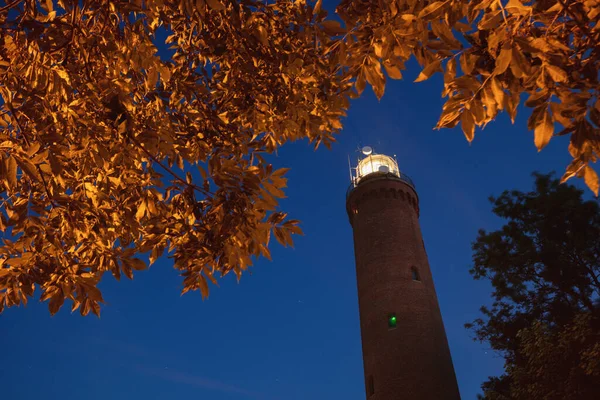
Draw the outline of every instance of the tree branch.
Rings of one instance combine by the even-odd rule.
[[[76,1],[74,4],[72,11],[70,28],[71,30],[69,39],[64,43],[48,53],[55,54],[67,47],[67,49],[63,62],[68,58],[69,52],[72,45],[74,41],[74,36],[76,28],[75,23],[75,19],[77,12],[77,8],[78,6]]]
[[[194,184],[188,182],[182,178],[177,175],[172,169],[165,165],[146,149],[137,139],[130,135],[126,136],[138,147],[154,162],[155,162],[165,170],[176,179],[188,187],[190,187],[207,196],[214,196],[214,193],[207,191],[200,187]]]
[[[18,128],[26,143],[29,148],[30,146],[30,142],[18,119],[16,112],[13,107],[11,103],[6,103],[6,104],[13,116]],[[50,203],[51,209],[54,209],[55,206],[57,206],[54,202],[53,198],[50,194],[47,183],[43,174],[43,172],[37,163],[35,166],[41,178],[45,191],[47,197]]]
[[[570,9],[571,4],[566,4],[565,0],[558,0],[561,5],[566,12],[575,22],[580,29],[589,39],[594,40],[595,38],[591,33],[586,24],[582,23],[582,22]],[[599,48],[598,44],[596,44],[595,48]]]
[[[4,11],[8,10],[13,7],[16,6],[24,0],[15,0],[13,1],[1,8],[0,7],[0,12],[4,12]]]

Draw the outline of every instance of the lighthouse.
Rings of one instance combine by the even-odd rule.
[[[395,158],[375,153],[369,146],[362,148],[362,157],[351,175],[351,184],[346,196],[346,207],[353,233],[366,396],[367,400],[459,400],[460,396],[447,340],[419,223],[419,201],[416,189],[411,179],[400,171]]]

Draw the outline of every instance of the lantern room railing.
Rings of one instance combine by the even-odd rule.
[[[410,177],[400,172],[394,173],[382,173],[377,172],[364,176],[357,183],[355,179],[350,185],[347,190],[346,194],[346,198],[349,197],[353,189],[359,186],[364,182],[375,180],[384,179],[400,180],[410,186],[416,193],[416,188],[414,183]]]

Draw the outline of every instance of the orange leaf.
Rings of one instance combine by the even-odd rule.
[[[419,82],[427,80],[431,75],[438,70],[441,64],[441,60],[435,60],[429,64],[425,66],[425,67],[414,82]]]
[[[141,260],[137,258],[133,258],[130,260],[130,264],[132,268],[138,271],[145,270],[146,268],[146,264]]]
[[[225,6],[218,0],[206,0],[206,2],[210,7],[211,8],[215,10],[220,11],[225,9]]]
[[[470,144],[474,138],[475,128],[474,119],[472,114],[470,110],[465,109],[462,114],[461,119],[461,125],[463,132]]]
[[[389,77],[393,79],[402,79],[402,74],[400,69],[398,66],[385,62],[383,65]]]
[[[534,142],[538,150],[541,151],[549,142],[553,134],[554,130],[554,126],[552,118],[547,109],[545,109],[540,113],[535,126],[534,133]]]
[[[346,33],[346,29],[342,27],[338,21],[331,20],[327,20],[322,22],[323,31],[329,35],[331,36],[335,36]]]
[[[495,75],[498,75],[504,73],[510,64],[512,59],[512,49],[508,46],[504,46],[501,51],[499,55],[496,59],[496,66],[494,72]]]

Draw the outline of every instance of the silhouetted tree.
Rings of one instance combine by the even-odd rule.
[[[480,231],[473,248],[474,266],[470,272],[475,279],[489,279],[493,287],[493,303],[491,307],[481,307],[483,317],[466,326],[473,329],[478,340],[489,343],[493,349],[505,356],[505,374],[499,377],[491,377],[483,385],[484,394],[481,398],[490,400],[513,399],[592,399],[600,393],[600,208],[597,201],[587,201],[582,198],[583,192],[571,185],[560,184],[552,175],[535,174],[535,190],[531,192],[507,191],[497,198],[491,198],[494,213],[507,221],[500,229],[492,232]]]

